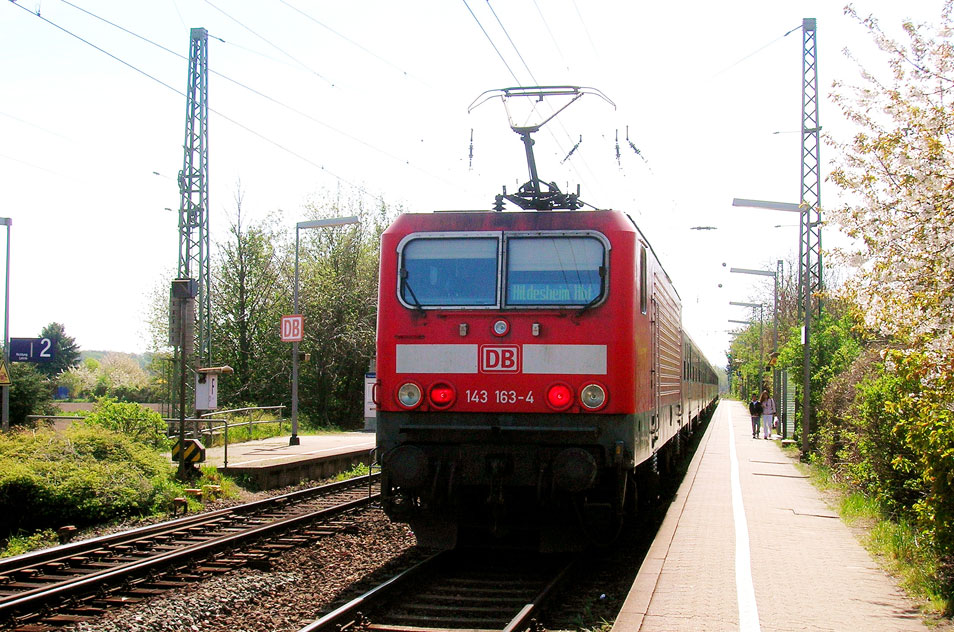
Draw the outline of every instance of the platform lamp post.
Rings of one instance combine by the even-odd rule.
[[[293,300],[293,310],[295,315],[299,315],[299,258],[300,230],[305,229],[340,226],[356,224],[360,221],[356,216],[302,221],[296,224],[295,259]],[[298,392],[299,370],[299,343],[296,339],[292,346],[292,401],[291,405],[292,427],[289,445],[300,445],[300,440],[298,433]]]
[[[5,275],[4,327],[3,350],[3,361],[8,371],[11,371],[9,359],[9,305],[10,283],[10,248],[12,219],[4,217],[0,219],[0,225],[6,226],[7,230],[6,256]],[[9,404],[10,386],[4,385],[2,388],[2,403],[0,403],[0,415],[2,415],[2,431],[6,432],[10,430],[9,409]]]
[[[759,310],[759,351],[760,355],[759,360],[759,390],[762,391],[762,378],[764,371],[764,347],[763,338],[764,306],[760,303],[730,301],[729,305],[747,307]]]
[[[783,268],[784,264],[782,260],[777,260],[777,268],[775,272],[760,270],[740,268],[730,268],[730,273],[746,274],[772,277],[774,281],[773,337],[773,359],[778,357],[778,323],[779,301],[779,287],[780,279],[783,273]],[[773,370],[773,397],[778,398],[780,393],[779,373],[773,360],[772,364]],[[787,423],[781,429],[783,439],[787,438]]]
[[[728,319],[728,322],[736,324],[749,325],[755,324],[750,320],[747,321]],[[743,397],[746,397],[751,385],[746,383],[747,378],[744,383],[744,389]],[[745,305],[755,307],[759,306],[756,304],[749,304],[733,302],[729,303],[733,305]],[[761,344],[761,318],[760,320],[760,364],[761,362],[762,351]],[[761,373],[758,378],[759,384],[759,388],[761,391]]]
[[[809,434],[811,405],[810,400],[811,361],[810,338],[810,331],[812,308],[812,285],[811,266],[807,260],[810,256],[811,252],[805,252],[800,235],[800,271],[802,290],[803,294],[800,298],[802,302],[803,324],[802,332],[803,360],[802,422],[801,439],[803,456],[808,456],[810,449]],[[789,203],[733,198],[733,206],[765,209],[800,213],[800,225],[806,229],[815,224],[811,223],[811,207],[807,204],[802,205]],[[821,273],[821,263],[819,257],[819,280]]]

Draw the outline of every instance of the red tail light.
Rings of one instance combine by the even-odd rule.
[[[557,383],[549,387],[546,397],[548,405],[555,410],[563,410],[569,407],[573,402],[573,392],[571,388],[565,384]]]
[[[430,388],[429,397],[431,404],[436,408],[446,408],[452,405],[456,398],[456,391],[452,386],[446,383],[436,383]]]

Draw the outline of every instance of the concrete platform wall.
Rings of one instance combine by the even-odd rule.
[[[330,478],[359,464],[368,464],[369,458],[368,449],[320,457],[287,463],[271,465],[267,467],[237,467],[219,468],[219,472],[234,478],[243,478],[260,490],[274,489],[297,484],[305,480],[318,480]]]

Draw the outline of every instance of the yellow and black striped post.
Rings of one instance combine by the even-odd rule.
[[[172,446],[172,460],[177,461],[183,460],[186,463],[192,464],[197,463],[204,462],[206,458],[206,454],[205,449],[199,441],[194,439],[188,439],[184,441],[184,450],[182,447],[183,444],[178,441]]]

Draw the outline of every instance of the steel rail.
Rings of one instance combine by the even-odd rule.
[[[425,571],[444,563],[452,555],[453,551],[442,551],[429,557],[403,572],[393,577],[376,587],[327,614],[297,632],[323,632],[343,630],[360,619],[359,615],[368,614],[358,610],[362,608],[370,608],[387,599],[394,590],[420,575]],[[524,605],[502,630],[506,632],[520,632],[529,628],[534,620],[539,616],[542,609],[575,566],[580,558],[574,558],[563,567],[546,585],[531,602]],[[422,632],[431,628],[419,628]]]
[[[574,558],[553,578],[531,603],[525,605],[503,630],[503,632],[519,632],[530,627],[532,620],[538,617],[545,603],[552,597],[556,590],[575,566],[579,558]]]
[[[145,526],[121,532],[61,545],[13,557],[0,559],[0,574],[10,573],[60,561],[85,553],[146,537],[154,537],[164,535],[189,527],[215,521],[228,516],[243,515],[267,508],[271,505],[279,505],[313,495],[336,492],[360,484],[368,484],[380,477],[378,473],[296,491],[240,505]]]
[[[369,496],[298,516],[294,516],[201,543],[162,553],[143,560],[87,574],[83,578],[55,583],[49,586],[27,590],[8,601],[0,602],[0,616],[12,614],[19,610],[34,608],[39,604],[52,599],[61,598],[105,583],[111,580],[119,580],[135,575],[143,575],[147,571],[171,566],[179,562],[215,551],[240,541],[253,539],[305,523],[328,517],[367,505],[380,494]]]
[[[376,587],[327,614],[297,632],[321,632],[327,630],[333,630],[337,626],[343,625],[355,620],[358,614],[358,607],[367,606],[386,597],[393,589],[401,585],[409,579],[418,576],[424,569],[429,569],[450,555],[450,551],[441,551],[423,560],[412,567],[393,577]]]

